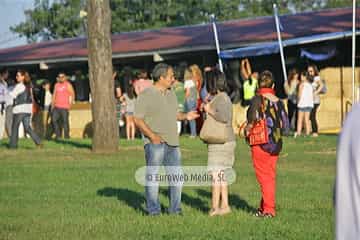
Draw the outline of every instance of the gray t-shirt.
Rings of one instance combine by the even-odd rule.
[[[336,197],[335,203],[336,205],[336,240],[355,240],[359,239],[360,233],[360,140],[359,136],[360,132],[360,126],[359,122],[360,116],[360,105],[358,104],[353,107],[352,113],[349,113],[342,130],[338,144],[337,153],[336,191],[335,195]]]
[[[178,105],[177,98],[173,90],[167,90],[163,93],[153,85],[143,91],[136,100],[135,105],[135,111],[134,116],[137,118],[143,119],[144,121],[153,132],[161,137],[168,145],[173,146],[179,146],[179,138],[177,132],[177,113]],[[145,145],[151,141],[145,137]]]
[[[222,92],[222,93],[217,94],[213,99],[210,104],[211,107],[215,112],[214,116],[213,114],[214,119],[218,121],[226,124],[228,138],[227,142],[235,141],[235,137],[234,132],[232,126],[233,111],[232,110],[232,103],[228,95],[227,94]]]

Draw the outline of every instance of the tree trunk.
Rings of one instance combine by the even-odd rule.
[[[114,82],[112,79],[112,53],[111,34],[110,30],[111,26],[111,13],[109,5],[109,0],[88,0],[88,53],[89,59],[88,63],[92,102],[93,133],[92,148],[94,152],[117,152],[119,139],[118,132],[118,125],[116,121],[116,106],[114,92]]]

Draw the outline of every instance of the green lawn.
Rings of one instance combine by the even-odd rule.
[[[311,138],[286,139],[284,149],[278,163],[277,192],[277,217],[273,219],[257,219],[250,214],[253,209],[257,207],[260,196],[259,189],[252,167],[248,146],[240,138],[236,151],[235,169],[237,173],[237,180],[230,188],[232,213],[226,216],[210,218],[206,213],[209,209],[211,193],[209,187],[184,187],[182,200],[184,216],[171,216],[164,214],[158,217],[150,217],[145,215],[143,210],[144,206],[143,187],[135,183],[134,174],[136,169],[144,165],[144,161],[142,144],[139,140],[131,143],[121,140],[119,153],[109,155],[96,155],[90,152],[90,140],[75,140],[63,143],[45,142],[45,149],[36,149],[30,140],[21,141],[19,150],[8,150],[4,141],[0,145],[0,239],[188,239],[322,239],[333,239],[333,205],[332,196],[335,171],[336,147],[337,136],[321,136],[317,139]],[[206,146],[198,140],[189,139],[184,137],[181,141],[183,165],[205,165],[207,161]],[[167,208],[168,202],[164,187],[161,191],[161,203]]]

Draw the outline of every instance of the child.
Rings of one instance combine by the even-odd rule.
[[[313,89],[311,83],[311,76],[309,76],[307,72],[302,72],[301,75],[301,82],[299,87],[298,96],[298,114],[297,131],[294,136],[295,137],[300,136],[302,131],[303,126],[305,123],[306,136],[310,135],[310,130],[311,132],[310,125],[311,125],[310,120],[310,114],[314,106],[313,93]]]
[[[132,82],[130,82],[130,85],[127,90],[126,93],[124,93],[122,98],[121,99],[123,103],[126,107],[125,120],[126,118],[126,127],[127,139],[130,140],[134,140],[135,138],[136,129],[133,117],[135,109],[135,101],[137,96],[135,90],[134,86]]]

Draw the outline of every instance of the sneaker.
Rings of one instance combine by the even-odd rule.
[[[256,210],[258,211],[254,213],[253,216],[258,217],[262,217],[263,216],[263,212],[259,209]]]
[[[294,138],[298,138],[296,137],[300,136],[296,131],[294,134]]]
[[[274,218],[274,215],[273,215],[269,213],[264,213],[260,211],[257,212],[253,215],[256,217],[267,219],[270,218]]]

